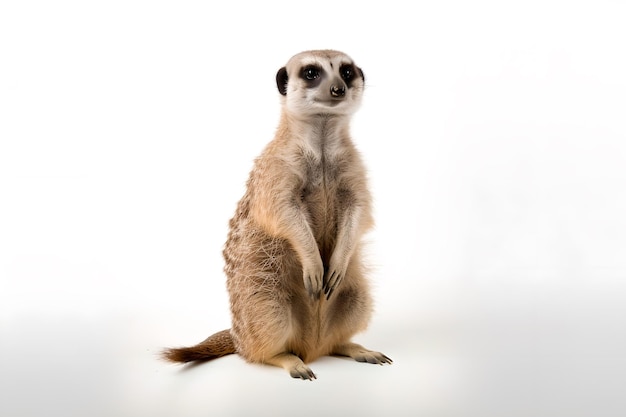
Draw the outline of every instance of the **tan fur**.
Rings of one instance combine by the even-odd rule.
[[[282,93],[282,115],[275,137],[256,160],[247,183],[247,190],[230,222],[230,231],[223,253],[231,304],[232,328],[213,335],[195,347],[165,350],[164,355],[169,360],[181,362],[204,360],[236,352],[248,361],[284,367],[295,378],[314,379],[316,375],[304,364],[324,355],[341,355],[372,363],[392,363],[388,357],[350,342],[352,336],[366,328],[372,312],[372,303],[361,257],[361,237],[372,226],[371,199],[367,186],[365,168],[349,134],[349,119],[359,106],[364,85],[362,72],[347,55],[336,51],[306,51],[293,57],[276,77],[281,92],[281,73],[287,87]],[[310,83],[302,76],[303,68],[312,65],[320,70],[319,77]],[[342,78],[345,68],[355,73],[352,78]]]

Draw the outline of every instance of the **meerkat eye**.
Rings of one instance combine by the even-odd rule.
[[[354,76],[354,71],[351,65],[345,65],[340,68],[340,72],[341,76],[344,80],[344,81],[348,81],[351,80]]]
[[[304,79],[311,81],[315,80],[315,79],[319,78],[320,74],[320,69],[314,66],[308,66],[303,69],[303,70],[302,74]]]

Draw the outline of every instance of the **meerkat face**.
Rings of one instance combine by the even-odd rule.
[[[320,115],[348,115],[356,111],[360,103],[364,87],[364,76],[362,70],[356,66],[350,57],[341,52],[329,50],[307,51],[296,55],[289,60],[286,66],[279,70],[276,77],[278,90],[283,97],[283,104],[286,110],[293,114],[305,116]]]

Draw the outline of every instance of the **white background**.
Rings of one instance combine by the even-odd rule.
[[[316,2],[60,1],[4,1],[0,7],[0,416],[27,416],[384,415],[393,416],[623,416],[626,409],[626,6],[621,1],[427,2]],[[228,224],[254,158],[272,137],[280,114],[274,74],[294,53],[315,48],[335,48],[349,53],[366,73],[367,89],[362,108],[353,120],[353,136],[369,168],[378,228],[368,236],[377,310],[369,330],[354,340],[393,357],[393,366],[375,367],[337,358],[323,358],[311,364],[319,379],[313,382],[293,381],[282,369],[246,364],[236,355],[184,370],[156,359],[161,347],[192,344],[230,325],[221,254]]]

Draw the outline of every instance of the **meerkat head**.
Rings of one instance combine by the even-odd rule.
[[[356,66],[350,57],[341,52],[331,50],[304,51],[291,58],[286,65],[279,70],[276,76],[277,86],[282,97],[284,109],[291,114],[304,116],[323,115],[350,115],[359,108],[364,87],[364,76],[362,70]]]

